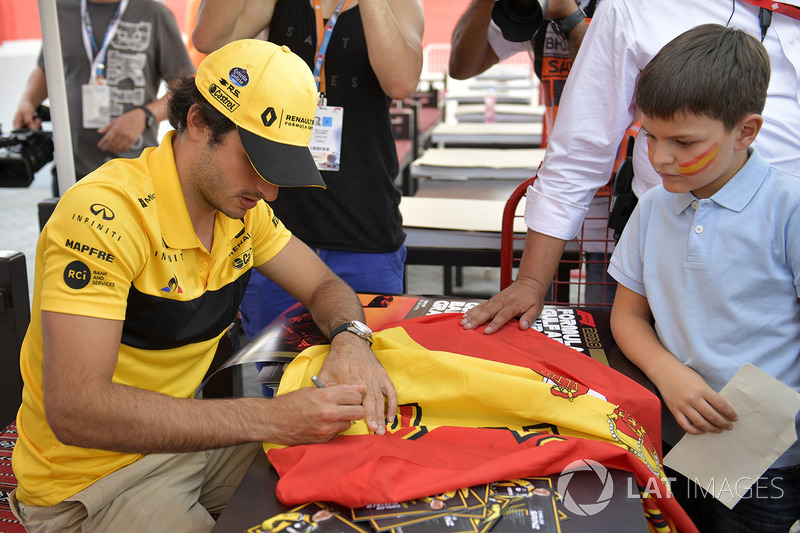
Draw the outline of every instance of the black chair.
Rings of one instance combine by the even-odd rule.
[[[29,298],[26,266],[24,254],[12,251],[0,251],[0,364],[3,368],[0,372],[0,428],[14,421],[21,401],[22,385],[19,363],[19,357],[23,339],[30,321],[30,302]]]

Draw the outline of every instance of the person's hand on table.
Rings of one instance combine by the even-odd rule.
[[[464,329],[475,329],[490,320],[484,330],[484,334],[490,334],[495,332],[512,319],[519,316],[519,329],[524,330],[529,328],[542,311],[544,303],[544,295],[547,289],[531,278],[519,278],[514,283],[487,301],[482,303],[466,312],[460,323]]]
[[[361,404],[364,391],[363,385],[338,385],[319,389],[312,387],[306,387],[277,397],[268,401],[268,405],[273,408],[266,421],[270,428],[270,436],[265,441],[288,445],[311,444],[327,442],[350,427],[352,420],[358,420],[364,417],[364,409]]]
[[[333,384],[354,384],[363,386],[362,404],[364,408],[364,417],[370,430],[380,435],[385,434],[385,422],[393,423],[397,409],[397,394],[388,374],[372,352],[368,342],[350,333],[337,335],[332,343],[330,351],[318,375],[322,382],[329,386]]]
[[[730,430],[738,417],[735,411],[727,401],[710,387],[702,377],[689,367],[677,360],[666,365],[661,365],[658,374],[650,377],[658,389],[665,403],[681,427],[689,434],[698,435],[708,432],[720,433],[724,430]]]
[[[130,149],[136,141],[140,138],[146,127],[144,112],[137,108],[127,112],[113,120],[106,126],[97,131],[103,135],[97,145],[102,151],[117,153],[124,152]]]

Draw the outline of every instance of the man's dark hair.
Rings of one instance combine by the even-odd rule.
[[[636,100],[643,114],[660,119],[670,119],[679,113],[691,113],[708,117],[722,122],[726,130],[730,131],[749,113],[761,114],[765,104],[770,75],[770,63],[768,54],[760,42],[742,30],[727,27],[717,24],[705,24],[684,32],[664,46],[641,72],[636,91]]]
[[[179,133],[185,129],[189,110],[194,104],[198,104],[201,117],[212,133],[209,144],[213,145],[221,142],[223,135],[236,128],[235,124],[216,109],[203,96],[195,83],[194,75],[184,75],[171,80],[169,84],[170,94],[167,106],[168,121]]]

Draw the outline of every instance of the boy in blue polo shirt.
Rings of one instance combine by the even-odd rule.
[[[650,377],[682,431],[693,434],[728,431],[736,422],[738,415],[718,393],[744,363],[751,363],[790,386],[800,391],[800,189],[799,179],[770,167],[750,145],[760,131],[770,73],[769,59],[763,45],[743,31],[711,24],[690,29],[665,46],[642,71],[636,93],[651,162],[664,184],[649,191],[640,200],[613,255],[608,272],[619,282],[611,319],[612,332],[622,351]],[[702,491],[684,478],[672,483],[675,493],[701,531],[787,531],[800,515],[800,447],[795,443],[757,482],[758,494],[748,493],[732,511],[711,497],[701,497]],[[664,424],[665,444],[674,445],[682,434]]]

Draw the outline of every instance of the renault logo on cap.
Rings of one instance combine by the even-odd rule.
[[[272,125],[276,119],[276,114],[273,107],[269,107],[262,113],[261,118],[264,126],[268,127]]]

